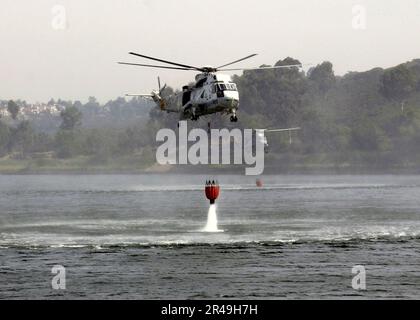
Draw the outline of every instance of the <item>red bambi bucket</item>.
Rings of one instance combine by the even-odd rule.
[[[219,197],[220,191],[220,187],[217,182],[211,181],[213,182],[208,181],[206,184],[205,189],[206,198],[210,200],[210,204],[214,204],[216,199]]]

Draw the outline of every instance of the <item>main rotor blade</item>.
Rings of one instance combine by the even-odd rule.
[[[135,63],[119,62],[118,63],[118,64],[127,65],[137,66],[146,67],[161,68],[165,69],[180,70],[192,71],[196,71],[195,69],[185,68],[181,68],[165,66],[153,65],[139,64]]]
[[[279,129],[267,129],[264,131],[269,132],[279,132],[294,131],[301,130],[301,128],[299,127],[294,127],[296,128]]]
[[[221,68],[237,63],[242,61],[253,57],[257,55],[258,54],[253,54],[251,55],[250,55],[241,59],[237,60],[221,66],[217,67],[217,69]]]
[[[267,67],[249,68],[243,68],[225,69],[218,69],[218,71],[243,71],[262,70],[268,70],[273,69],[290,68],[297,67],[301,68],[302,66],[302,64],[298,64],[294,65],[289,65],[279,66]]]
[[[166,60],[156,58],[148,56],[147,56],[133,52],[129,52],[129,54],[147,59],[156,61],[164,63],[171,64],[176,66],[190,69],[194,69],[199,71],[203,71],[202,69],[197,67],[186,65],[168,61]]]
[[[151,94],[133,94],[129,93],[131,94],[125,94],[125,96],[132,97],[142,97],[151,98],[154,96]]]

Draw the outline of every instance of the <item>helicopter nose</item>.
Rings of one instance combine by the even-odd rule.
[[[232,98],[226,97],[224,99],[224,103],[227,107],[235,109],[238,108],[239,103],[239,99],[235,98]]]
[[[229,106],[233,106],[236,107],[239,103],[239,99],[238,95],[233,94],[225,93],[225,98],[224,96],[225,103],[229,105]]]

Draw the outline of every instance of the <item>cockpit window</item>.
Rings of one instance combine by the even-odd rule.
[[[207,79],[205,78],[204,78],[200,80],[196,83],[196,88],[200,88],[203,87],[203,86]]]
[[[228,90],[234,91],[238,91],[237,90],[236,84],[232,83],[227,83],[229,84],[226,84]]]
[[[218,84],[218,89],[221,91],[237,91],[237,88],[236,84],[232,83],[222,83]]]

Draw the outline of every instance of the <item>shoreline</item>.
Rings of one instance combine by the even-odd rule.
[[[109,169],[92,167],[80,168],[45,168],[10,170],[4,170],[0,165],[0,175],[6,176],[11,175],[217,175],[245,175],[245,167],[241,166],[235,167],[222,167],[214,168],[206,166],[181,165],[177,166],[160,166],[154,165],[141,169],[128,168],[124,169],[110,168]],[[253,177],[269,175],[420,175],[420,168],[383,168],[353,167],[339,168],[332,166],[330,167],[327,166],[323,167],[267,167],[262,174]]]
[[[47,158],[39,158],[18,159],[4,158],[0,159],[0,175],[119,175],[123,174],[130,175],[166,175],[170,174],[177,175],[187,174],[194,175],[245,175],[245,169],[254,166],[244,165],[158,165],[152,157],[132,156],[113,158],[103,161],[96,161],[90,157],[81,156],[67,159]],[[329,161],[307,161],[307,159],[297,159],[293,162],[289,159],[272,158],[266,160],[262,176],[267,175],[415,175],[420,174],[420,165],[414,162],[403,165],[390,165],[355,163],[348,162],[344,163],[336,163]]]

